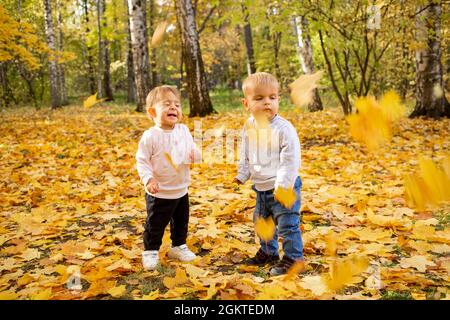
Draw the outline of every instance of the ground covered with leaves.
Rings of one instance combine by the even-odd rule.
[[[268,277],[268,268],[243,266],[241,261],[257,252],[252,214],[256,197],[248,184],[240,187],[233,183],[237,165],[204,163],[192,167],[190,193],[191,211],[188,246],[200,256],[193,264],[170,261],[166,255],[170,245],[169,231],[165,235],[161,252],[161,266],[153,272],[143,271],[141,263],[143,225],[146,217],[144,191],[134,166],[138,140],[151,123],[147,116],[104,106],[91,108],[67,107],[57,111],[22,109],[1,113],[0,129],[0,298],[7,299],[336,299],[449,299],[450,261],[449,203],[418,210],[405,201],[404,175],[417,172],[420,154],[439,163],[450,153],[450,120],[401,119],[393,129],[391,142],[373,153],[354,141],[341,111],[333,109],[315,113],[287,112],[282,115],[297,127],[302,145],[302,224],[305,260],[305,271],[298,276]],[[218,114],[202,119],[202,129],[241,129],[247,115],[238,111]],[[193,130],[195,119],[184,118],[184,122]]]

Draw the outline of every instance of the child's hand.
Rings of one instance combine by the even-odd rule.
[[[233,182],[238,184],[241,185],[243,184],[241,181],[236,178],[234,178]]]
[[[153,178],[151,178],[148,182],[146,187],[149,192],[154,194],[159,192],[159,186],[158,181]]]

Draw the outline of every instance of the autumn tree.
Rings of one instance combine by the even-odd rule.
[[[175,2],[178,24],[180,28],[182,43],[182,47],[184,58],[184,62],[186,66],[187,81],[187,85],[190,108],[189,116],[204,116],[213,113],[214,111],[209,95],[204,69],[204,68],[194,14],[193,6],[190,0],[181,0]]]

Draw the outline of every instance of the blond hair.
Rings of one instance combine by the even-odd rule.
[[[173,94],[179,99],[180,99],[180,93],[176,87],[177,86],[161,85],[163,86],[158,86],[152,89],[149,93],[146,98],[146,105],[147,113],[150,108],[154,108],[156,104],[162,100],[168,93],[172,93]]]
[[[245,96],[247,96],[250,90],[256,86],[261,85],[266,85],[276,86],[279,91],[279,83],[275,76],[269,73],[265,72],[258,72],[248,76],[244,81],[242,87],[243,92]]]

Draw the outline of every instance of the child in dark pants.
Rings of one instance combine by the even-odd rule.
[[[197,257],[186,245],[189,217],[189,208],[188,187],[190,180],[190,164],[200,161],[201,153],[196,147],[188,128],[184,125],[179,123],[182,118],[182,113],[180,101],[180,94],[176,88],[168,86],[161,86],[153,89],[147,96],[147,112],[154,121],[156,125],[145,131],[139,143],[138,150],[136,154],[137,170],[146,192],[147,219],[143,236],[144,240],[144,251],[142,255],[143,267],[148,270],[154,270],[159,262],[159,251],[166,226],[170,223],[172,247],[168,253],[168,257],[182,261],[191,261]]]

